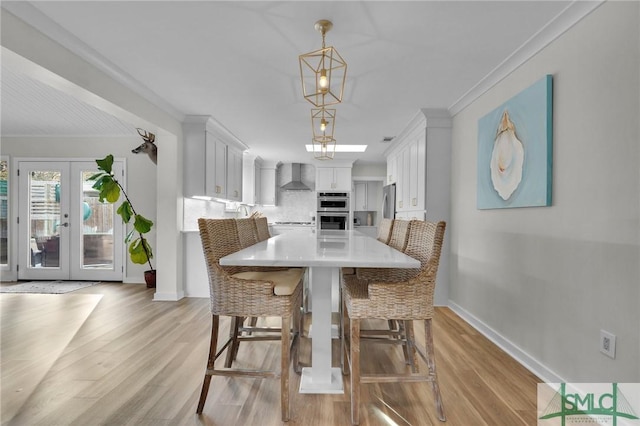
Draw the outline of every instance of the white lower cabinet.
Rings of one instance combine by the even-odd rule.
[[[279,235],[287,232],[298,231],[306,229],[310,229],[314,227],[313,226],[287,225],[282,225],[274,224],[270,226],[272,236]]]

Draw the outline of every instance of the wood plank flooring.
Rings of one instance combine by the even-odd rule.
[[[1,322],[1,425],[280,425],[279,380],[213,377],[203,416],[194,414],[206,365],[210,324],[209,299],[184,299],[178,302],[152,302],[153,292],[143,286],[111,283],[99,285],[62,295],[0,294]],[[361,425],[447,425],[451,426],[488,425],[536,425],[536,386],[538,379],[447,308],[437,308],[434,323],[437,370],[447,418],[446,424],[438,421],[429,384],[362,384]],[[337,395],[298,394],[299,377],[291,371],[291,425],[350,425],[349,378],[345,377],[345,393]],[[362,342],[362,371],[387,371],[403,367],[402,351],[399,347]],[[267,342],[241,347],[237,362],[246,365],[275,368],[279,361],[278,343]],[[310,364],[310,340],[302,338],[301,361]],[[334,341],[334,365],[339,366],[339,341]],[[416,335],[423,336],[422,324],[416,324]],[[225,319],[221,333],[223,338],[229,321]]]

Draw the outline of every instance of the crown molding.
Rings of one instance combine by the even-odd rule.
[[[185,115],[172,105],[142,83],[100,54],[74,35],[52,20],[28,1],[12,1],[10,2],[2,2],[1,7],[60,45],[67,49],[116,81],[161,109],[181,123]]]
[[[481,80],[457,100],[448,108],[453,117],[509,75],[539,52],[604,3],[606,0],[587,1],[575,0],[564,9],[552,20],[531,37]]]
[[[210,132],[222,138],[226,143],[233,142],[240,150],[245,151],[251,149],[226,127],[212,116],[206,115],[185,115],[183,121],[183,126],[193,125],[202,127],[202,129]]]

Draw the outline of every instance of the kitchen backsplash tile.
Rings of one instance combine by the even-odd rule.
[[[183,198],[183,205],[184,214],[183,221],[183,231],[198,231],[198,225],[197,220],[202,217],[213,218],[220,218],[225,217],[225,203],[189,198]]]
[[[257,206],[255,210],[259,210],[262,214],[268,218],[269,222],[284,221],[306,222],[312,220],[316,213],[316,195],[315,191],[279,191],[278,197],[278,205],[270,207],[264,206]]]
[[[258,210],[268,218],[269,222],[282,221],[288,221],[303,222],[312,221],[316,213],[317,200],[315,191],[283,191],[278,188],[278,205],[270,207],[264,206],[258,206],[253,210]],[[302,164],[301,171],[301,181],[311,188],[315,190],[315,178],[316,172],[314,166],[309,164]],[[282,168],[291,167],[291,164],[284,164],[278,169],[277,178],[278,187],[284,185],[284,175],[289,175],[289,173],[282,173]]]

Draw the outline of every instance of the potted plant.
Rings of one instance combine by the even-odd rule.
[[[136,264],[143,264],[148,263],[150,269],[144,272],[146,285],[149,289],[155,287],[155,278],[156,272],[150,261],[153,257],[152,249],[144,235],[150,231],[153,226],[153,222],[136,212],[126,192],[120,183],[113,174],[112,169],[114,159],[113,155],[109,154],[104,159],[96,160],[99,171],[88,179],[94,181],[93,188],[99,191],[99,198],[100,202],[116,203],[120,198],[121,192],[124,197],[124,199],[116,211],[121,217],[124,223],[128,224],[133,217],[133,229],[127,233],[124,241],[128,246],[128,250],[131,261]]]

